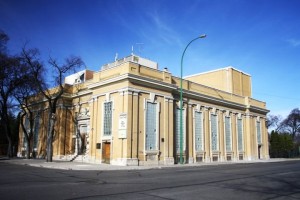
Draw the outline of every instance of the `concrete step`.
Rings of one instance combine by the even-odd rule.
[[[73,157],[70,161],[71,162],[87,162],[88,160],[88,156],[86,155],[77,155]]]

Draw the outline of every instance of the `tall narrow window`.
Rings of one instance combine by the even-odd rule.
[[[34,133],[33,138],[33,148],[37,148],[38,144],[39,129],[40,125],[40,112],[37,112],[34,120],[34,131],[33,135]]]
[[[261,126],[260,121],[257,121],[256,125],[258,126],[256,126],[257,130],[257,143],[260,144],[261,144]]]
[[[238,139],[238,151],[244,151],[243,142],[243,126],[242,119],[238,119],[237,121],[237,125]]]
[[[232,151],[231,134],[231,130],[230,117],[225,117],[225,130],[226,146],[226,150],[227,152]]]
[[[104,105],[104,136],[111,136],[112,130],[112,102],[105,102]]]
[[[198,151],[203,151],[203,117],[202,112],[195,112],[195,150]]]
[[[157,150],[157,144],[156,140],[157,136],[157,114],[157,104],[155,103],[147,102],[146,119],[146,150]]]
[[[211,147],[212,151],[218,151],[218,130],[217,115],[211,114]]]
[[[176,152],[179,153],[180,153],[180,109],[176,109],[176,121],[175,128],[176,132],[175,136],[176,142]],[[185,151],[186,142],[185,135],[185,123],[184,116],[182,120],[183,134],[182,132],[183,136],[183,151]],[[183,111],[183,117],[184,115],[184,109]]]

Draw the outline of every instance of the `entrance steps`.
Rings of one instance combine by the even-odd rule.
[[[74,162],[89,162],[88,155],[81,155],[77,154],[75,155],[69,154],[71,155],[66,155],[59,158],[57,160],[67,161]]]
[[[88,162],[89,160],[87,155],[76,155],[69,161],[72,162]]]

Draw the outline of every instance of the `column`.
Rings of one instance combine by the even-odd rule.
[[[188,104],[187,109],[187,116],[186,120],[187,126],[187,132],[186,136],[187,136],[186,140],[187,144],[187,150],[186,150],[188,158],[188,163],[194,163],[194,160],[197,159],[193,157],[194,151],[194,145],[193,129],[194,131],[193,122],[193,108],[191,104]]]
[[[253,160],[252,155],[252,150],[251,152],[252,147],[251,143],[253,142],[251,142],[252,136],[251,138],[252,133],[251,128],[251,116],[247,113],[246,112],[244,127],[244,140],[245,156],[245,160]]]
[[[174,119],[173,118],[174,114],[173,109],[174,111],[173,99],[171,98],[165,97],[164,102],[164,137],[164,151],[165,149],[164,156],[164,164],[167,165],[174,165],[173,144],[174,134],[173,123]]]
[[[215,111],[217,112],[218,120],[218,128],[219,150],[220,159],[217,161],[222,161],[220,162],[226,161],[226,155],[225,144],[224,127],[224,115],[222,111],[218,112],[219,111]]]
[[[210,162],[211,160],[211,142],[210,133],[211,135],[210,126],[210,113],[208,109],[208,107],[205,107],[203,111],[204,123],[203,121],[204,129],[204,142],[205,158],[205,162]]]

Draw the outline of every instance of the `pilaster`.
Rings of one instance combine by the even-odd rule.
[[[187,124],[187,132],[186,136],[187,146],[188,149],[186,150],[188,158],[188,163],[194,163],[195,158],[193,156],[195,150],[194,149],[194,145],[193,129],[194,131],[193,122],[193,108],[192,104],[188,104],[187,109],[187,120],[186,118]]]
[[[203,121],[204,129],[204,148],[206,153],[205,154],[205,162],[210,162],[211,160],[211,144],[210,133],[211,135],[210,126],[210,114],[208,108],[209,107],[204,107],[203,114],[204,112],[204,123]]]

